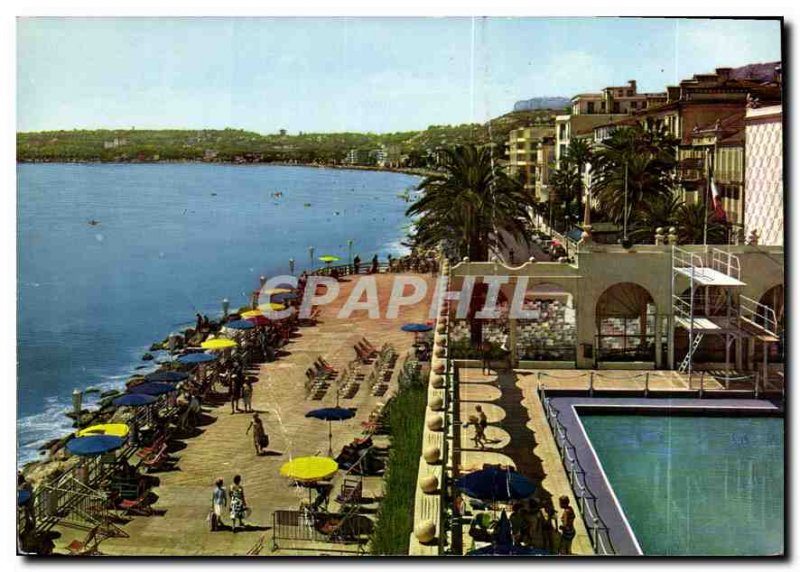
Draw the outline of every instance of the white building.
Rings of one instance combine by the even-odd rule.
[[[758,233],[758,243],[765,245],[783,245],[784,221],[784,195],[782,165],[783,158],[782,125],[782,105],[747,109],[745,119],[745,232],[748,237],[754,231]]]

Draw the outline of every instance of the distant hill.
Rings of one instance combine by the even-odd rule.
[[[557,110],[561,110],[570,105],[570,99],[563,97],[537,97],[532,99],[517,101],[514,105],[514,111],[541,110],[550,109]]]
[[[206,130],[81,130],[17,133],[17,160],[23,162],[58,162],[81,161],[114,162],[199,161],[337,163],[343,162],[351,149],[373,151],[381,147],[392,147],[412,158],[411,163],[419,164],[436,149],[470,143],[483,144],[491,142],[501,146],[508,140],[509,132],[520,127],[553,125],[556,112],[548,110],[513,111],[482,124],[433,125],[424,130],[392,133],[336,133],[262,134],[238,129]]]
[[[776,69],[782,62],[777,62],[757,63],[747,65],[731,69],[731,79],[750,80],[768,82],[775,82],[778,74]]]

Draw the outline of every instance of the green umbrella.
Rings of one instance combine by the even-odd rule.
[[[341,260],[340,257],[333,255],[325,255],[319,257],[319,260],[329,265],[332,261],[333,262]]]

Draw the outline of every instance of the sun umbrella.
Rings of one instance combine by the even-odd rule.
[[[431,331],[434,328],[430,325],[421,323],[405,323],[401,328],[402,331],[409,332],[419,333]]]
[[[127,388],[130,393],[142,394],[154,396],[159,396],[168,393],[176,391],[176,386],[167,383],[155,382],[146,382]]]
[[[338,470],[338,465],[334,459],[328,457],[310,456],[297,458],[283,465],[280,470],[280,474],[285,477],[298,481],[305,482],[318,481],[333,476]]]
[[[333,262],[341,260],[340,257],[333,255],[324,255],[319,257],[319,260],[329,265],[332,261]]]
[[[240,320],[235,320],[224,324],[224,327],[227,328],[239,330],[247,330],[252,329],[256,326],[253,323],[245,319]]]
[[[266,289],[261,291],[261,294],[268,296],[271,296],[279,294],[283,294],[292,292],[292,290],[288,288],[283,288],[278,287],[274,288]]]
[[[477,499],[489,501],[506,501],[516,499],[523,499],[532,495],[536,489],[535,485],[528,479],[519,473],[495,467],[490,467],[459,477],[455,485],[469,496]]]
[[[189,375],[184,372],[161,370],[144,376],[147,381],[158,382],[162,382],[177,383],[188,379]]]
[[[215,361],[217,358],[213,355],[200,352],[201,353],[194,353],[182,355],[177,358],[180,363],[185,365],[198,364],[206,363]]]
[[[81,456],[98,456],[115,450],[121,447],[125,441],[122,438],[108,435],[93,435],[95,436],[78,437],[71,440],[67,443],[66,448],[70,453]]]
[[[263,316],[263,311],[273,311],[275,312],[284,310],[286,307],[284,304],[271,302],[269,303],[259,305],[259,312],[260,310]]]
[[[293,292],[286,292],[288,293],[277,294],[271,297],[273,301],[281,303],[287,300],[292,300],[297,298],[299,296]]]
[[[261,314],[246,318],[246,320],[250,322],[255,326],[262,327],[268,325],[270,322],[268,318],[262,314]]]
[[[18,506],[24,506],[30,499],[32,495],[31,491],[27,490],[18,490],[18,503],[17,501]]]
[[[225,338],[214,338],[202,342],[201,347],[204,349],[218,350],[232,348],[238,345],[236,341]]]
[[[128,393],[116,398],[111,402],[115,406],[121,406],[138,407],[152,404],[157,401],[157,398],[151,395],[136,393]]]
[[[340,421],[349,419],[355,416],[355,412],[349,409],[338,407],[334,407],[332,408],[323,408],[310,411],[305,415],[308,418],[314,418],[327,421],[329,422],[329,455],[332,455],[332,421]]]
[[[83,437],[95,435],[109,435],[123,438],[127,436],[130,430],[127,424],[121,423],[114,423],[110,424],[100,424],[91,426],[81,430],[76,433],[77,437]]]

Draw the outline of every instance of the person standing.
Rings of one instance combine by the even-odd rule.
[[[219,477],[216,482],[212,496],[211,530],[215,531],[224,525],[222,521],[223,508],[227,506],[228,502],[228,495],[226,490],[223,485],[223,478]]]
[[[239,411],[239,403],[242,393],[242,387],[243,383],[241,370],[234,368],[232,375],[230,388],[231,408],[231,415]]]
[[[490,367],[491,357],[492,343],[488,340],[483,340],[480,347],[481,351],[482,371],[483,374],[490,374],[491,370]]]
[[[572,541],[576,535],[576,531],[574,526],[575,514],[570,504],[569,498],[564,495],[559,498],[559,506],[562,510],[561,519],[561,523],[559,527],[560,533],[560,537],[559,554],[564,555],[570,555]]]
[[[374,274],[378,273],[379,261],[378,256],[379,255],[375,254],[372,259],[372,261],[370,273]]]
[[[360,267],[361,261],[360,256],[356,255],[353,260],[353,264],[354,274],[358,275],[360,271]]]
[[[256,452],[257,455],[262,455],[269,443],[269,439],[264,429],[262,421],[257,413],[253,413],[253,417],[251,422],[246,431],[247,435],[253,428],[253,439]]]
[[[253,389],[251,381],[249,379],[245,379],[242,390],[242,396],[244,408],[244,412],[252,412],[252,399]]]
[[[230,489],[230,514],[232,522],[232,530],[235,534],[237,530],[236,522],[238,519],[240,527],[245,528],[244,520],[247,509],[245,494],[242,485],[242,477],[239,475],[234,475],[233,484]]]

